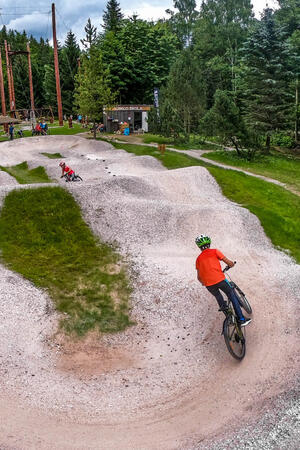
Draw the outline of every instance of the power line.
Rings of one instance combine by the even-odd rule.
[[[72,27],[68,27],[65,22],[63,18],[59,12],[57,8],[56,7],[56,11],[65,27],[68,32],[71,28]]]
[[[21,17],[29,14],[29,13],[1,13],[1,16],[21,16]],[[31,11],[30,15],[48,15],[49,13],[49,11],[45,12],[39,11],[33,11],[32,13]]]

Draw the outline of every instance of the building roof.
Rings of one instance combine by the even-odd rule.
[[[135,111],[133,110],[142,111],[150,111],[152,105],[117,105],[115,106],[110,108],[106,108],[105,106],[104,110],[113,111]]]
[[[21,123],[21,120],[9,117],[10,116],[6,116],[0,115],[0,125],[12,123]]]

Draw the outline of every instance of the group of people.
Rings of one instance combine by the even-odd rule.
[[[83,116],[80,114],[78,114],[77,117],[77,123],[82,125],[81,126],[84,128],[87,128],[89,123],[89,121],[88,116]]]
[[[94,129],[96,129],[96,132],[103,133],[105,131],[105,127],[103,123],[95,123],[91,129],[89,130],[92,132],[94,132]]]
[[[35,127],[32,124],[32,135],[47,135],[48,133],[48,125],[44,120],[42,121],[37,123]]]
[[[43,120],[39,122],[38,122],[35,127],[32,124],[32,134],[33,136],[42,135],[47,135],[48,133],[48,124]],[[15,132],[16,133],[18,137],[24,137],[23,130],[21,129],[15,130],[13,123],[10,123],[8,128],[8,132],[10,140],[13,140],[15,136]]]

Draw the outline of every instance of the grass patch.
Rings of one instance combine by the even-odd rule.
[[[49,128],[49,135],[74,135],[79,133],[83,133],[89,131],[89,128],[82,128],[78,123],[74,122],[73,123],[73,128],[69,128],[67,123],[65,123],[61,128],[58,124],[58,122],[57,122],[53,124],[48,124]],[[1,134],[0,132],[0,142],[3,141],[9,141],[11,137],[7,136],[3,131]],[[32,137],[32,133],[31,130],[24,130],[23,133],[25,138]],[[19,125],[15,127],[15,136],[14,140],[20,140],[24,138],[21,138],[17,137],[16,133],[19,129],[23,129],[23,127]]]
[[[208,159],[241,168],[253,173],[266,176],[275,179],[284,183],[300,192],[300,158],[292,155],[285,155],[275,152],[270,155],[257,155],[253,161],[247,161],[241,158],[233,151],[222,151],[218,152],[215,152],[202,155]]]
[[[179,150],[220,150],[222,147],[220,145],[212,143],[202,142],[189,142],[191,143],[183,144],[176,144],[168,146],[168,147],[172,147]]]
[[[167,150],[164,155],[159,154],[155,147],[151,147],[127,144],[111,143],[115,148],[122,149],[137,155],[150,155],[160,160],[165,167],[169,169],[174,169],[192,166],[203,166],[207,168],[217,181],[226,197],[235,202],[248,209],[258,217],[267,235],[278,248],[287,250],[295,259],[300,264],[300,197],[279,186],[258,179],[233,170],[229,170],[218,168],[183,154],[172,152]]]
[[[145,146],[133,144],[125,144],[113,142],[109,142],[117,149],[123,149],[130,153],[134,153],[138,156],[149,155],[154,157],[163,163],[163,165],[169,169],[174,169],[186,167],[193,165],[193,161],[198,161],[184,154],[177,153],[167,150],[165,152],[163,156],[156,147]],[[204,165],[200,161],[197,165]]]
[[[64,158],[64,156],[63,156],[59,153],[50,153],[45,152],[41,153],[41,154],[51,159],[57,159]]]
[[[169,138],[157,135],[149,134],[148,133],[144,135],[138,136],[145,144],[157,143],[155,144],[167,144],[167,146],[180,150],[189,150],[193,149],[210,150],[220,150],[220,145],[212,143],[207,143],[202,140],[200,136],[195,136],[191,135],[189,143],[178,143],[173,140],[173,138]]]
[[[81,125],[74,122],[73,123],[73,128],[69,128],[67,124],[61,127],[57,125],[56,126],[54,125],[49,127],[50,133],[50,135],[72,135],[80,133],[84,133],[90,130],[88,129],[90,128],[82,128]]]
[[[6,172],[12,176],[21,184],[47,183],[52,181],[48,176],[44,168],[45,167],[40,166],[33,169],[29,169],[26,161],[14,166],[6,167],[0,166],[1,170]]]
[[[39,287],[47,289],[55,303],[58,311],[65,313],[65,317],[61,322],[61,326],[69,333],[83,335],[93,328],[105,332],[116,332],[124,329],[131,323],[128,315],[130,290],[125,270],[119,256],[113,248],[98,241],[82,219],[80,209],[71,195],[60,187],[34,189],[16,190],[6,196],[0,219],[0,245],[3,261],[13,270],[21,274]]]
[[[140,135],[135,136],[141,138],[142,142],[146,144],[156,143],[157,144],[171,144],[173,143],[173,139],[158,135],[147,133],[148,134]]]

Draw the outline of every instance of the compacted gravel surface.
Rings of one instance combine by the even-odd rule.
[[[51,136],[24,139],[0,145],[0,165],[7,166],[27,161],[31,169],[43,164],[52,179],[71,192],[81,207],[83,215],[93,232],[107,242],[117,243],[130,268],[131,281],[134,288],[131,315],[136,324],[119,334],[97,338],[91,334],[84,340],[73,342],[58,333],[58,316],[47,293],[38,289],[19,275],[0,265],[1,308],[0,315],[0,449],[7,449],[167,449],[296,449],[299,444],[299,301],[300,269],[289,256],[275,249],[265,234],[257,218],[248,211],[224,198],[217,184],[204,167],[193,167],[169,171],[150,156],[137,157],[122,150],[116,150],[108,143],[91,141],[77,136]],[[231,276],[246,292],[254,311],[252,324],[247,327],[247,355],[241,363],[234,360],[227,352],[221,332],[223,320],[215,301],[196,279],[195,262],[198,252],[194,243],[195,235],[205,232],[212,236],[213,246],[238,263],[231,271]],[[69,165],[84,178],[82,183],[66,183],[60,179],[59,160],[46,158],[41,152],[60,152]],[[0,203],[17,184],[13,178],[0,170]],[[27,189],[33,186],[23,185],[17,188]]]

